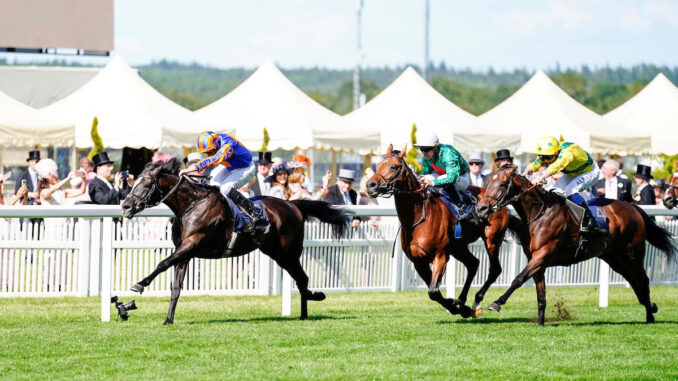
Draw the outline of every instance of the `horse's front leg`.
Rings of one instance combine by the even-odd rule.
[[[489,306],[488,309],[499,312],[501,310],[501,306],[505,304],[513,292],[521,286],[536,273],[545,269],[544,262],[544,258],[551,250],[550,246],[549,248],[542,249],[534,253],[526,266],[513,281],[511,285],[503,295]]]
[[[161,261],[153,272],[148,276],[130,288],[133,291],[142,294],[144,290],[153,280],[156,276],[165,271],[171,266],[194,257],[193,250],[197,247],[197,243],[201,240],[203,236],[198,234],[187,237],[173,253],[173,254]]]
[[[178,264],[175,267],[174,279],[172,285],[171,296],[169,308],[167,317],[164,325],[173,324],[174,317],[176,306],[178,301],[185,277],[187,269],[187,266],[190,260],[190,259]]]

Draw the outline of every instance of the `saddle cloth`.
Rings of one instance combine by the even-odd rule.
[[[245,213],[229,198],[225,197],[229,204],[233,213],[234,219],[234,231],[237,233],[241,233],[247,225],[251,224],[252,221],[250,217]],[[259,198],[253,198],[249,200],[258,206],[262,211],[264,220],[269,221],[263,204]]]
[[[583,197],[580,194],[576,193],[570,196],[572,202],[581,205],[584,201],[594,219],[596,225],[603,230],[609,230],[609,218],[602,207],[609,205],[613,200],[600,197],[593,198],[585,201]],[[583,216],[579,216],[571,207],[570,209],[577,220],[581,225],[581,220]]]
[[[443,194],[438,197],[449,210],[455,218],[456,223],[455,228],[455,239],[461,238],[462,228],[461,230],[461,225],[458,219],[459,215],[459,211],[457,206],[456,206],[447,192],[441,189],[439,191]]]

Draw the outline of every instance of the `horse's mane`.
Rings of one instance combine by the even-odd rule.
[[[145,167],[143,172],[150,171],[159,167],[161,167],[160,171],[158,172],[158,176],[178,176],[182,166],[182,164],[180,160],[174,157],[165,163],[160,162],[154,163],[148,163]],[[199,189],[204,189],[210,192],[220,192],[219,188],[213,185],[201,184],[194,181],[190,181],[188,182],[195,186]]]

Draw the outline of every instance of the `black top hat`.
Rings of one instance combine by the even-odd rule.
[[[107,152],[103,151],[98,153],[92,158],[92,160],[94,169],[101,165],[109,163],[113,163],[109,158],[107,154]]]
[[[513,158],[511,155],[509,150],[507,149],[502,149],[498,151],[497,150],[495,161],[504,159],[513,160]]]
[[[39,161],[40,159],[40,151],[38,150],[31,150],[33,151],[29,151],[29,157],[25,160],[27,161],[31,160],[35,160]]]
[[[258,159],[257,163],[262,164],[268,164],[272,163],[272,153],[270,152],[258,152]]]
[[[652,177],[651,171],[651,167],[646,165],[639,164],[638,163],[636,172],[634,175],[637,177],[639,177],[649,181]]]

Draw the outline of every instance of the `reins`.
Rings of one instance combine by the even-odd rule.
[[[531,192],[539,188],[539,184],[535,184],[527,189],[517,193],[514,196],[507,200],[507,196],[509,195],[514,183],[513,179],[516,174],[514,171],[509,178],[508,184],[505,191],[503,192],[502,196],[498,198],[484,193],[483,197],[486,197],[496,201],[495,205],[490,206],[490,210],[494,212],[502,208],[519,200],[519,199],[523,194]],[[547,200],[540,193],[540,197],[542,204],[540,211],[526,224],[529,225],[539,218],[544,212],[546,208]],[[500,188],[501,186],[504,184],[500,184]]]

